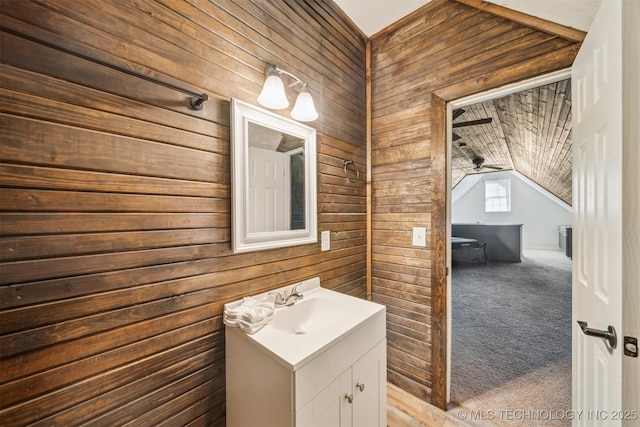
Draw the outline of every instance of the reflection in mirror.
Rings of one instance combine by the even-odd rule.
[[[252,206],[263,207],[263,210],[254,209],[248,212],[249,233],[272,231],[297,230],[305,229],[304,204],[304,140],[298,137],[254,123],[249,122],[248,126],[249,150],[249,198]]]
[[[317,242],[316,198],[315,129],[252,105],[233,99],[232,104],[232,154],[233,216],[232,243],[235,252],[240,252]]]

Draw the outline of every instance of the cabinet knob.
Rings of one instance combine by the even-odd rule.
[[[345,394],[345,397],[350,405],[353,401],[353,394]]]
[[[357,383],[356,386],[356,388],[358,388],[360,392],[364,391],[365,385],[362,383]]]

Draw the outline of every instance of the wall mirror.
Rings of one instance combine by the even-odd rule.
[[[317,242],[316,147],[316,129],[233,98],[231,102],[232,208],[232,244],[234,252],[244,252]]]

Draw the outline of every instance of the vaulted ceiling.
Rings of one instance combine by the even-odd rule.
[[[466,174],[483,173],[499,170],[516,170],[570,205],[572,201],[572,164],[571,147],[572,143],[571,120],[571,88],[570,79],[464,107],[454,111],[452,154],[452,185],[455,186]],[[483,159],[482,168],[474,164],[474,159]]]

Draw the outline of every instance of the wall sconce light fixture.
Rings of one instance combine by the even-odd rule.
[[[289,107],[289,102],[287,98],[283,82],[281,78],[281,74],[285,74],[291,77],[294,81],[288,87],[292,87],[299,84],[302,86],[291,114],[292,119],[304,122],[316,120],[318,116],[314,103],[306,83],[291,73],[281,69],[274,65],[269,65],[265,71],[265,82],[262,90],[257,100],[262,106],[272,109],[283,109]]]

